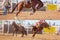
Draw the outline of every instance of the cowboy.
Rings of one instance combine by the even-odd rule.
[[[39,27],[40,25],[40,23],[38,21],[36,24],[36,27]]]
[[[7,0],[3,1],[2,6],[3,6],[4,14],[5,16],[7,12],[7,8],[9,4],[9,2],[10,1]]]
[[[39,27],[41,25],[39,24],[45,23],[45,20],[40,20],[40,21],[36,23],[36,27]]]
[[[40,24],[45,23],[45,20],[40,20],[39,22]]]

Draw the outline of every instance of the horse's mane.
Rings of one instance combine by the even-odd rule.
[[[45,23],[43,23],[39,26],[49,27],[50,26],[46,21]]]
[[[14,22],[13,21],[12,26],[17,27],[19,27],[19,25],[18,25]]]

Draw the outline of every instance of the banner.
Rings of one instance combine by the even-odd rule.
[[[54,27],[50,27],[50,29],[46,28],[44,28],[44,32],[47,33],[55,33],[56,32],[56,28]]]
[[[51,4],[47,4],[47,10],[57,10],[57,5]]]

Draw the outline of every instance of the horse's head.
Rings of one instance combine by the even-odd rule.
[[[18,26],[15,21],[13,21],[12,26],[17,27],[18,27]]]
[[[50,29],[50,25],[46,22],[45,22],[40,25],[41,27]]]

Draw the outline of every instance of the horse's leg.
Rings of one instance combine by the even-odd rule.
[[[27,31],[25,29],[24,33],[27,37]]]
[[[14,37],[15,30],[13,31],[13,35]]]
[[[16,37],[17,35],[17,30],[16,32]]]
[[[21,35],[22,38],[24,36],[24,32],[21,30],[17,30],[22,33],[22,37]]]
[[[33,15],[35,12],[36,11],[35,7],[37,3],[32,2],[32,11],[31,15]]]
[[[14,37],[14,33],[13,31],[13,35]]]
[[[32,8],[32,13],[29,15],[33,15],[35,13],[36,9],[34,8]]]
[[[17,17],[18,15],[23,8],[23,3],[20,3],[18,6],[18,11],[16,15]]]
[[[16,8],[18,5],[18,3],[13,9],[11,13],[13,13]]]
[[[24,35],[24,32],[22,32],[22,36],[21,37],[25,36]]]
[[[35,37],[35,35],[37,32],[38,31],[33,31],[33,36],[31,37]]]

